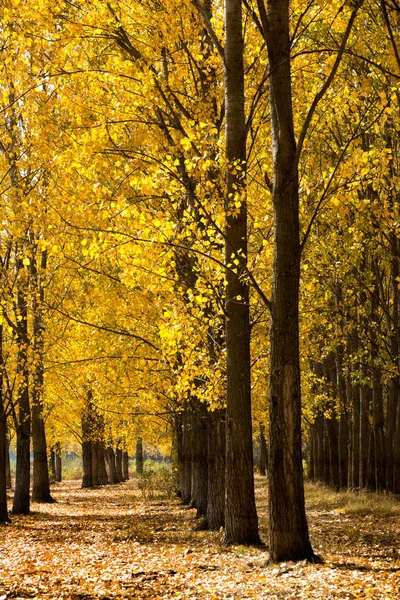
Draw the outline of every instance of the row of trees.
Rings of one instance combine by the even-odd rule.
[[[6,440],[6,421],[16,430],[18,462],[28,474],[30,418],[36,459],[45,469],[44,429],[53,443],[81,442],[88,481],[105,480],[103,454],[142,434],[157,443],[173,430],[179,462],[182,500],[196,506],[202,527],[225,527],[225,543],[260,543],[253,487],[252,431],[263,431],[269,440],[270,546],[271,560],[315,558],[308,537],[304,505],[301,432],[307,436],[310,476],[339,486],[368,487],[398,491],[400,417],[399,384],[399,310],[398,93],[397,4],[388,1],[326,2],[211,0],[120,2],[51,3],[10,0],[2,9],[2,200],[2,326],[0,440]],[[16,497],[23,497],[23,512],[29,510],[29,478],[17,479]],[[2,483],[4,442],[0,452],[0,490]]]

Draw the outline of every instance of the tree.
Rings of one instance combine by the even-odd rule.
[[[247,152],[246,143],[242,17],[242,0],[226,0],[225,5],[225,32],[224,63],[225,67],[226,155],[227,165],[225,199],[225,260],[228,268],[226,276],[225,331],[227,357],[226,374],[227,378],[226,439],[226,474],[225,478],[226,494],[224,543],[260,544],[254,494],[251,411],[249,286],[246,278],[247,244],[246,171]],[[238,263],[237,271],[230,267]]]

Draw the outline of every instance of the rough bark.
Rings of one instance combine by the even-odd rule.
[[[227,403],[226,414],[226,467],[225,544],[260,544],[257,515],[254,496],[250,369],[250,326],[248,282],[243,276],[246,271],[247,259],[247,210],[245,198],[246,154],[246,129],[244,107],[244,82],[242,16],[242,0],[225,0],[225,43],[224,52],[225,74],[225,122],[227,167],[225,197],[225,256],[226,264],[231,266],[226,275],[225,333],[226,345]],[[235,207],[235,201],[240,200],[240,207]]]
[[[298,176],[293,118],[290,61],[289,0],[268,0],[265,18],[267,25],[266,37],[269,60],[270,82],[270,100],[274,171],[273,192],[274,222],[274,260],[271,308],[270,391],[269,469],[270,558],[272,562],[290,560],[315,559],[309,538],[305,509],[301,439],[301,400],[299,346],[299,302],[300,260]]]
[[[56,480],[56,463],[55,452],[54,448],[51,448],[49,459],[49,477],[50,483],[54,483]]]
[[[33,391],[32,408],[32,434],[33,456],[33,473],[32,496],[32,502],[50,503],[54,502],[50,492],[50,483],[48,470],[47,449],[46,443],[45,428],[42,411],[42,406],[39,406],[39,399]]]
[[[35,286],[33,298],[33,344],[35,357],[33,382],[32,391],[31,414],[33,455],[33,469],[32,500],[36,502],[48,503],[55,502],[50,493],[45,426],[43,414],[43,400],[44,366],[43,360],[44,350],[44,330],[45,330],[43,309],[44,295],[43,279],[47,264],[47,254],[45,250],[42,254],[39,274],[36,262],[36,256],[31,259],[31,270],[32,280]]]
[[[27,318],[28,320],[27,306],[25,293],[19,288],[17,295],[18,321],[17,319],[17,344],[18,348],[17,363],[17,372],[20,379],[20,383],[18,391],[18,413],[16,426],[17,446],[16,475],[15,487],[13,503],[13,514],[28,514],[30,511],[30,431],[31,423],[30,410],[29,387],[28,389],[29,376],[27,354],[27,350],[29,343]]]
[[[206,521],[208,530],[218,530],[225,525],[225,448],[226,444],[225,427],[225,409],[220,409],[212,412],[210,416],[208,435],[208,492]]]
[[[93,486],[97,486],[100,485],[99,470],[99,441],[95,440],[91,442],[92,456],[92,478]]]
[[[116,484],[120,482],[117,473],[116,465],[115,454],[114,450],[111,444],[106,448],[106,456],[108,471],[108,482],[111,484]]]
[[[183,414],[182,431],[182,459],[181,482],[182,503],[186,505],[190,504],[192,493],[192,425],[189,411],[185,410]]]
[[[192,457],[192,495],[191,506],[196,508],[196,518],[205,517],[207,510],[208,480],[208,424],[208,416],[206,407],[198,405],[195,412],[192,414],[193,434]]]
[[[82,450],[83,472],[82,488],[93,487],[94,484],[93,479],[93,456],[92,443],[93,421],[92,391],[88,389],[87,400],[82,415]]]
[[[183,418],[182,413],[177,413],[174,417],[174,425],[173,466],[177,471],[177,477],[176,481],[177,485],[177,493],[180,498],[182,498],[182,485],[183,463]]]

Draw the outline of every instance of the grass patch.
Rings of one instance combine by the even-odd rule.
[[[388,494],[364,491],[336,491],[320,483],[313,483],[307,482],[305,488],[306,501],[309,509],[324,509],[346,514],[364,516],[373,514],[380,517],[388,516],[393,517],[400,516],[400,500],[395,496]]]

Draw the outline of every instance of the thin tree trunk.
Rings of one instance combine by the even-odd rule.
[[[330,464],[329,473],[329,483],[334,489],[339,490],[340,486],[339,469],[339,455],[338,432],[338,424],[336,416],[334,413],[331,417],[326,419],[326,423],[329,443],[329,466]]]
[[[371,297],[371,320],[370,337],[371,341],[372,385],[372,410],[375,458],[374,462],[375,478],[375,490],[380,491],[385,489],[386,474],[384,421],[384,408],[382,378],[382,369],[379,363],[380,357],[380,353],[378,336],[379,318],[378,314],[379,306],[379,296],[380,280],[381,276],[378,261],[375,257],[372,262],[372,271],[374,275],[374,285]]]
[[[396,416],[400,409],[400,388],[399,377],[395,375],[389,382],[389,391],[387,413],[387,440],[386,444],[387,454],[387,471],[386,475],[387,487],[391,492],[395,490],[394,479],[399,482],[395,489],[399,490],[400,486],[400,461],[398,457],[400,450],[398,444],[400,433],[396,436]],[[391,263],[392,314],[388,322],[388,329],[390,333],[390,352],[396,371],[400,372],[400,291],[399,287],[400,267],[400,240],[394,231],[390,237],[392,258]]]
[[[343,369],[343,347],[340,343],[336,349],[335,354],[336,380],[337,391],[339,402],[339,430],[338,434],[339,484],[340,489],[345,489],[348,487],[349,475],[349,458],[348,454],[349,438],[349,432],[348,411],[346,391],[346,384]],[[339,298],[341,300],[341,289]]]
[[[182,503],[186,505],[190,504],[192,495],[192,426],[189,412],[185,408],[182,421],[182,460],[181,481]]]
[[[124,481],[122,469],[122,449],[120,446],[120,442],[118,442],[117,445],[115,452],[117,477],[119,481],[122,482]]]
[[[208,476],[208,430],[207,432],[208,418],[206,407],[197,405],[197,410],[192,414],[193,430],[192,461],[192,500],[191,505],[197,509],[196,518],[205,517],[207,510]]]
[[[62,480],[62,458],[61,445],[58,441],[55,447],[54,458],[55,458],[54,471],[55,481],[57,482],[61,482]]]
[[[317,415],[315,423],[316,427],[316,446],[317,450],[316,465],[316,471],[315,476],[317,481],[324,481],[324,434],[325,436],[324,427],[324,418],[322,414]]]
[[[370,426],[369,431],[368,452],[366,482],[366,487],[368,490],[375,491],[376,489],[375,462],[376,451],[375,444],[375,440],[374,431],[372,426]]]
[[[17,296],[18,317],[17,324],[17,343],[18,347],[17,366],[17,372],[20,379],[18,394],[18,414],[16,426],[17,446],[16,475],[15,487],[13,503],[13,514],[29,514],[30,510],[30,429],[31,425],[29,391],[28,385],[29,379],[27,352],[29,343],[28,334],[28,326],[27,322],[28,316],[26,296],[19,288]]]
[[[316,445],[317,447],[316,438],[316,427],[314,422],[309,429],[309,445],[310,449],[309,464],[308,474],[307,475],[310,481],[316,481],[316,452],[317,454]]]
[[[370,443],[369,428],[369,413],[371,390],[367,383],[360,384],[360,387],[360,453],[359,488],[367,488],[368,458],[368,452]],[[364,362],[361,366],[363,377],[365,380],[367,374]]]
[[[268,449],[265,437],[265,428],[261,424],[260,429],[260,433],[259,437],[260,443],[260,455],[259,470],[259,474],[266,477],[268,466]]]
[[[44,319],[43,310],[44,294],[43,279],[47,264],[47,254],[45,250],[42,254],[39,274],[36,262],[36,254],[31,260],[31,274],[35,287],[33,299],[33,342],[35,358],[32,392],[31,414],[33,459],[33,471],[32,500],[36,502],[49,503],[55,502],[50,493],[50,485],[48,469],[46,437],[43,413],[43,400],[44,366],[43,362],[44,348]]]
[[[7,452],[8,448],[7,439],[7,418],[4,405],[3,390],[3,377],[2,373],[3,365],[3,353],[2,326],[0,323],[0,365],[1,369],[0,376],[0,523],[10,522],[8,514],[7,499]]]
[[[359,487],[360,461],[360,401],[361,397],[360,392],[360,387],[359,383],[352,380],[351,371],[350,371],[347,378],[347,387],[348,401],[352,408],[351,442],[351,487],[356,489]],[[351,353],[356,353],[358,350],[359,342],[357,333],[355,330],[351,335],[348,347]]]
[[[93,486],[97,486],[100,485],[99,472],[99,444],[98,440],[94,440],[93,442],[92,440],[92,472]]]
[[[396,429],[394,441],[394,449],[393,472],[394,472],[393,479],[393,493],[400,494],[400,402],[399,400],[397,407]]]
[[[93,419],[92,391],[88,390],[86,406],[84,408],[82,416],[82,448],[83,470],[83,475],[82,488],[93,487],[94,484],[93,479],[93,447],[92,449]]]
[[[125,449],[123,452],[123,462],[122,466],[123,470],[123,476],[125,480],[129,480],[129,458],[128,453]]]
[[[138,475],[142,475],[143,473],[143,449],[142,438],[138,437],[136,444],[136,474]]]
[[[6,484],[8,489],[12,489],[12,481],[11,468],[10,455],[9,438],[8,429],[7,429],[6,450]]]
[[[173,466],[177,471],[177,477],[176,481],[177,487],[177,493],[180,498],[182,498],[182,480],[184,467],[183,466],[183,418],[182,413],[177,413],[174,417],[174,440],[172,460],[173,460]]]
[[[260,544],[254,493],[250,369],[250,334],[249,289],[245,275],[247,262],[247,210],[245,197],[246,185],[246,129],[244,107],[244,76],[243,57],[242,0],[225,0],[225,45],[224,49],[225,75],[225,108],[226,158],[227,162],[225,208],[225,260],[227,265],[235,265],[236,272],[230,268],[226,274],[226,318],[225,322],[227,393],[226,424],[226,466],[225,544]]]
[[[225,457],[226,439],[225,408],[211,412],[210,417],[208,435],[208,486],[207,509],[206,520],[208,530],[218,530],[225,525]]]
[[[56,480],[56,465],[55,452],[54,448],[51,448],[49,460],[49,477],[50,483],[54,483]]]

